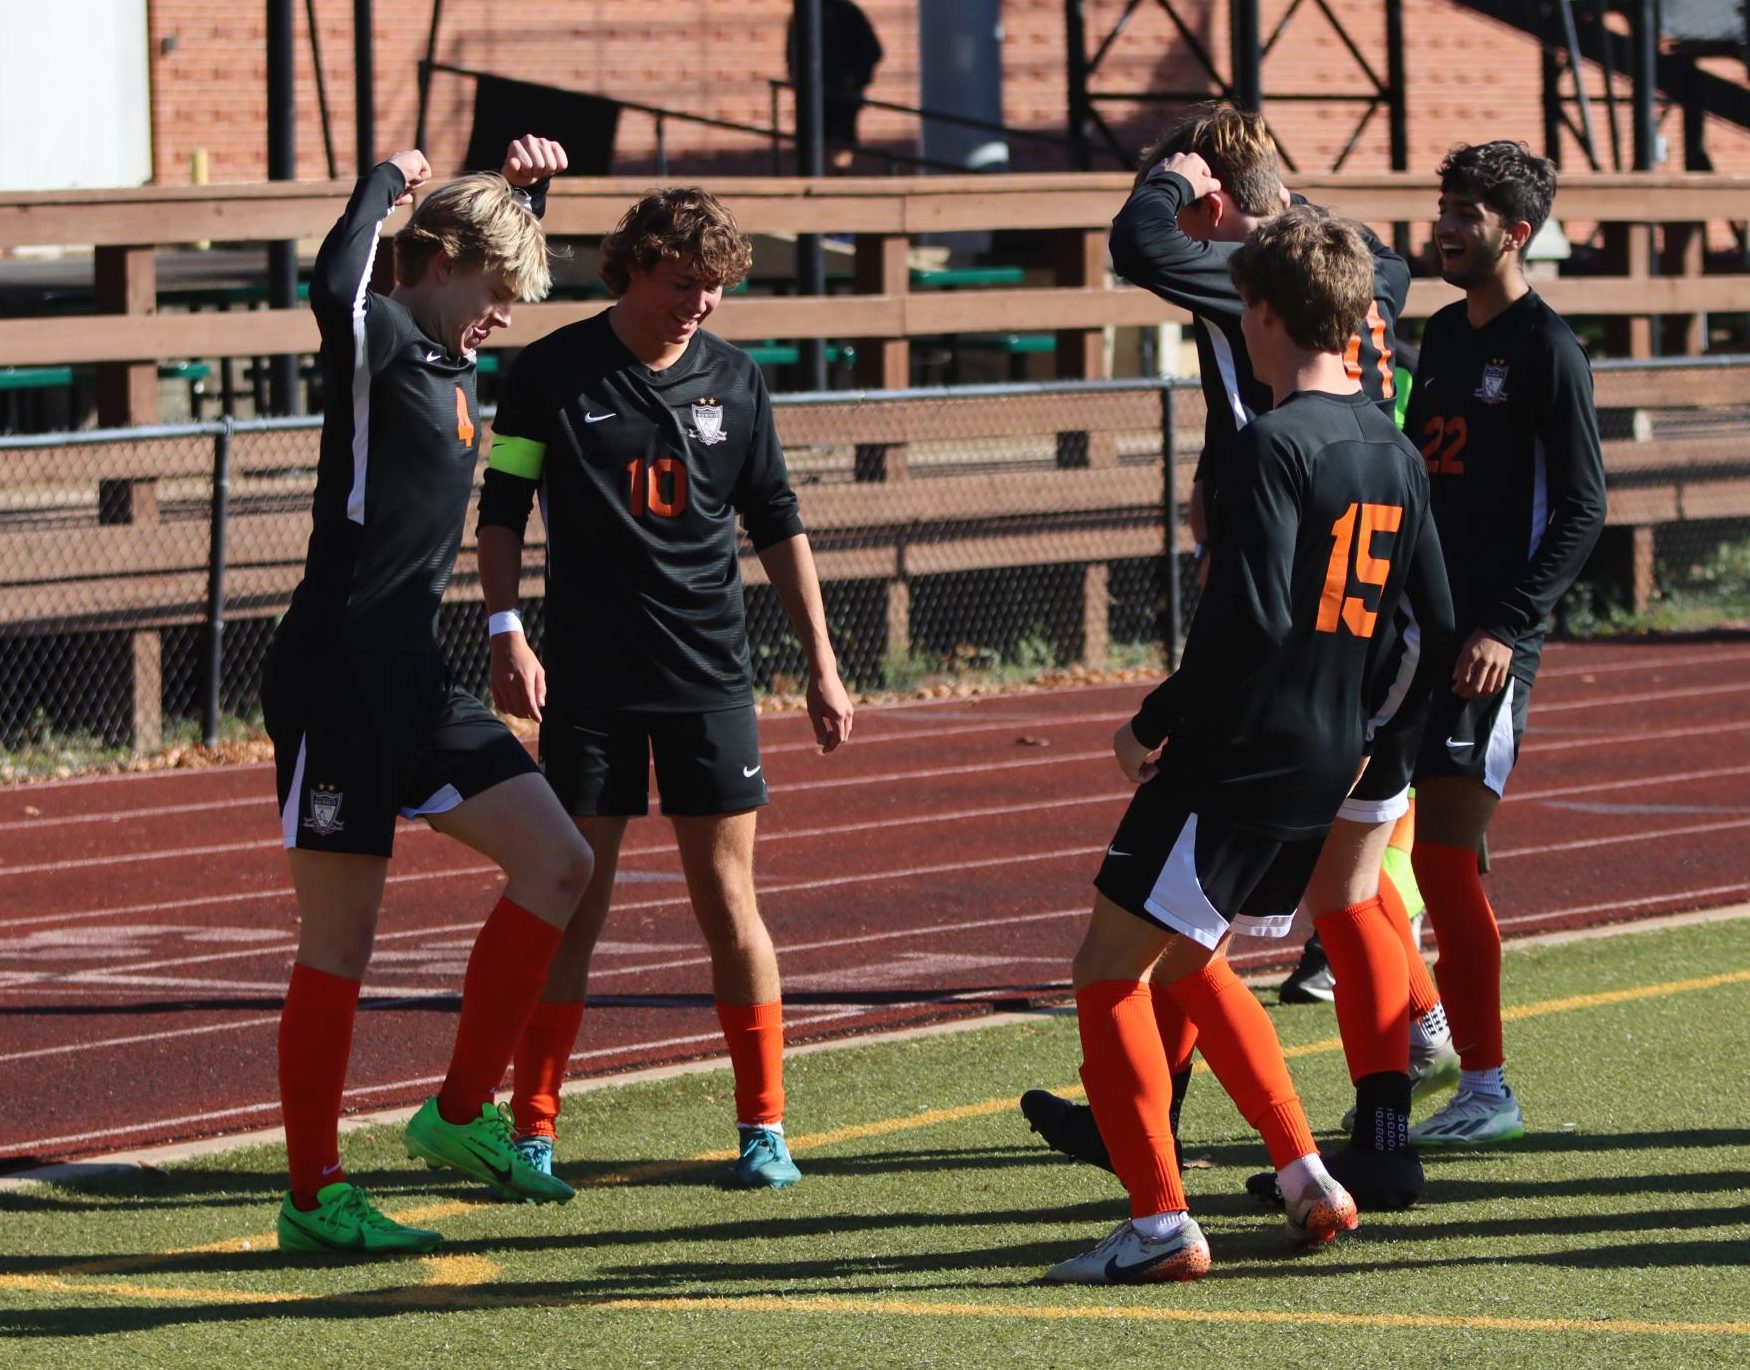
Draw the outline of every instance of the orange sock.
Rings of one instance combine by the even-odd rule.
[[[361,982],[294,963],[279,1025],[278,1068],[291,1191],[295,1205],[306,1210],[316,1207],[317,1190],[346,1178],[339,1164],[338,1123]]]
[[[1352,1083],[1358,1083],[1365,1076],[1381,1072],[1406,1073],[1408,1069],[1409,1009],[1406,969],[1401,944],[1389,921],[1393,918],[1377,895],[1373,900],[1316,916],[1313,921],[1335,975],[1335,1009]]]
[[[1413,851],[1415,832],[1415,797],[1413,791],[1409,797],[1407,811],[1398,819],[1387,845],[1408,853]]]
[[[1391,918],[1392,926],[1403,945],[1409,982],[1410,1017],[1417,1020],[1442,1002],[1407,917],[1407,911],[1400,894],[1387,872],[1381,869],[1379,885],[1379,896]]]
[[[1274,1168],[1279,1169],[1317,1149],[1297,1096],[1279,1042],[1267,1013],[1249,988],[1239,981],[1225,958],[1218,958],[1200,971],[1172,983],[1168,988],[1198,1028],[1198,1045],[1208,1065],[1248,1123],[1261,1133]]]
[[[1150,982],[1150,994],[1158,1029],[1170,1074],[1176,1077],[1190,1069],[1197,1038],[1197,1027],[1172,997],[1167,986]]]
[[[1149,987],[1137,981],[1107,980],[1085,986],[1075,994],[1084,1060],[1080,1072],[1091,1108],[1117,1174],[1130,1196],[1132,1218],[1188,1209],[1180,1178],[1170,1124],[1172,1084]]]
[[[1501,946],[1498,925],[1483,888],[1475,850],[1418,842],[1413,853],[1415,873],[1427,903],[1438,946],[1436,974],[1462,1068],[1468,1071],[1490,1070],[1504,1064],[1500,995]]]
[[[782,1122],[785,1105],[783,1078],[783,1036],[781,1002],[776,1000],[765,1004],[741,1005],[717,1001],[716,1008],[733,1067],[737,1123],[744,1125],[762,1125]]]
[[[513,1066],[512,1114],[519,1135],[556,1136],[555,1122],[560,1112],[560,1092],[585,1012],[584,1002],[554,1002],[538,1001],[516,1045]]]
[[[503,1078],[546,979],[547,968],[561,937],[561,930],[508,899],[499,900],[479,932],[465,972],[460,1019],[448,1074],[437,1097],[439,1115],[449,1123],[460,1124],[476,1119]]]

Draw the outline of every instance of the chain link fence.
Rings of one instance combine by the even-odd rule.
[[[1129,667],[1160,671],[1172,658],[1197,596],[1182,511],[1203,430],[1203,400],[1194,380],[1060,383],[778,397],[776,420],[820,569],[840,665],[853,690],[905,690],[978,681],[1001,684]],[[314,420],[269,420],[0,439],[0,778],[109,762],[133,752],[258,732],[260,666],[275,623],[302,571],[320,427]],[[1654,364],[1600,363],[1596,387],[1610,475],[1611,530],[1560,614],[1570,633],[1750,624],[1750,455],[1737,435],[1750,409],[1750,357]],[[488,655],[470,512],[466,540],[439,620],[442,643],[461,679],[485,693]],[[779,694],[800,688],[803,660],[756,558],[742,559],[758,688]],[[539,600],[542,532],[536,515],[525,560],[525,618],[537,649],[544,629]]]

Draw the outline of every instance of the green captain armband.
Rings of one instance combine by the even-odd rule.
[[[530,480],[538,480],[541,475],[546,447],[545,443],[495,432],[489,457],[488,468]]]

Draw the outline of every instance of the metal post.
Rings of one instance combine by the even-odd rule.
[[[1068,134],[1072,169],[1083,171],[1091,170],[1091,152],[1088,137],[1089,112],[1088,68],[1083,0],[1065,0],[1066,45],[1068,68]]]
[[[1409,149],[1407,126],[1407,73],[1405,57],[1402,0],[1385,0],[1390,164],[1392,171],[1409,170]],[[1394,249],[1407,260],[1411,254],[1410,227],[1407,221],[1398,221],[1393,226]]]
[[[430,88],[438,41],[442,6],[442,0],[433,0],[426,50],[418,69],[418,108],[415,136],[415,147],[425,150],[429,107]]]
[[[1633,145],[1634,167],[1635,171],[1652,171],[1657,161],[1656,97],[1657,86],[1658,31],[1653,0],[1634,0],[1629,7],[1632,30],[1633,92]]]
[[[803,176],[820,178],[825,172],[822,36],[821,0],[795,0],[793,24],[798,61],[796,94],[799,168]],[[804,294],[818,296],[826,295],[825,259],[820,234],[800,234],[797,240],[798,288]],[[801,342],[802,376],[806,388],[817,391],[827,389],[826,350],[823,339],[806,339]]]
[[[1230,20],[1232,80],[1235,104],[1242,109],[1256,111],[1261,109],[1263,97],[1261,72],[1262,50],[1258,0],[1231,0]]]
[[[1183,599],[1178,540],[1179,513],[1176,474],[1176,439],[1173,407],[1175,390],[1171,380],[1161,381],[1159,392],[1161,405],[1160,429],[1163,470],[1162,508],[1164,524],[1164,554],[1162,559],[1165,597],[1165,646],[1169,670],[1177,670],[1181,656]]]
[[[782,176],[782,140],[779,126],[780,114],[780,83],[774,79],[768,78],[771,135],[770,140],[772,164],[771,171],[774,176]]]
[[[660,114],[655,117],[656,173],[659,178],[667,178],[669,169],[665,119]]]
[[[205,657],[202,696],[203,741],[206,746],[214,746],[218,739],[223,658],[224,615],[231,457],[233,422],[227,413],[215,438],[210,533]]]
[[[294,36],[293,0],[267,0],[267,167],[269,180],[292,180],[296,178],[295,141]],[[268,301],[273,308],[290,309],[296,305],[298,272],[295,240],[281,240],[268,244]],[[270,359],[269,408],[276,414],[294,413],[297,400],[298,356],[284,355]]]
[[[362,175],[376,164],[373,9],[372,0],[354,0],[355,98],[355,120],[358,173]]]

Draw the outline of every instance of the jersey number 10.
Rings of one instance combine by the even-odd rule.
[[[1364,599],[1348,593],[1351,577],[1363,584],[1383,588],[1389,572],[1390,557],[1375,557],[1371,550],[1375,533],[1395,533],[1402,523],[1402,506],[1352,503],[1332,526],[1333,544],[1315,630],[1325,633],[1336,633],[1340,621],[1357,637],[1370,639],[1375,629],[1378,614],[1367,609]]]
[[[646,512],[663,518],[677,518],[685,510],[688,498],[687,471],[684,461],[673,457],[664,457],[648,463],[641,459],[627,463],[625,469],[628,477],[631,511],[634,517],[642,517]]]

